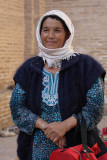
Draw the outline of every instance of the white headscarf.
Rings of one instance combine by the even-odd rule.
[[[74,27],[70,19],[66,14],[59,10],[52,10],[44,14],[40,20],[39,20],[36,30],[36,36],[40,50],[39,54],[38,56],[42,57],[44,61],[44,63],[46,62],[48,63],[48,67],[51,67],[56,68],[61,66],[61,61],[64,59],[68,59],[68,61],[71,56],[74,56],[74,50],[73,52],[72,42],[74,34]],[[63,47],[62,48],[52,49],[45,48],[42,44],[41,36],[40,35],[40,31],[41,23],[44,17],[48,15],[55,15],[61,18],[65,23],[69,30],[71,34],[69,38],[70,39],[67,39]]]

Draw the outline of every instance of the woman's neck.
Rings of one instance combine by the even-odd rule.
[[[45,64],[45,68],[49,73],[50,71],[53,75],[53,77],[55,73],[60,71],[61,67],[55,68],[51,68],[53,67],[49,68],[47,63]]]

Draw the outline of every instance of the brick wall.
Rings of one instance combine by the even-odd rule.
[[[73,42],[74,50],[77,52],[85,53],[90,55],[100,62],[105,68],[107,71],[107,56],[106,52],[107,48],[107,20],[106,22],[107,16],[107,5],[106,0],[86,0],[45,0],[20,0],[22,1],[16,0],[1,0],[0,3],[0,125],[1,123],[0,129],[9,125],[12,123],[9,106],[10,96],[11,98],[11,91],[7,88],[14,84],[12,78],[16,70],[24,60],[30,57],[37,55],[38,51],[38,47],[37,42],[35,36],[35,28],[40,17],[47,11],[53,9],[59,9],[65,12],[71,18],[73,23],[75,27],[75,34]],[[107,79],[106,77],[105,97],[105,101],[107,104]]]
[[[13,124],[11,116],[10,108],[9,107],[9,103],[11,95],[12,92],[10,91],[5,91],[7,92],[2,92],[2,95],[0,92],[0,129],[1,129],[10,125],[11,124]]]
[[[38,45],[36,39],[36,27],[39,19],[45,12],[46,11],[45,0],[30,0],[32,1],[26,0],[25,3],[25,20],[24,18],[25,24],[25,38],[24,53],[24,58],[27,59],[30,57],[37,55],[39,50],[38,47]]]
[[[24,59],[24,0],[18,1],[20,0],[1,0],[0,3],[0,129],[7,126],[11,123],[12,123],[9,106],[10,97],[11,93],[8,88],[9,88],[14,85],[12,78],[15,71],[17,67],[21,64]]]

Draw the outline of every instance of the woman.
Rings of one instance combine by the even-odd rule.
[[[104,81],[105,71],[100,64],[90,57],[86,55],[78,54],[73,52],[72,42],[74,34],[74,28],[72,23],[68,16],[64,13],[58,10],[53,10],[46,13],[40,20],[37,27],[36,31],[36,35],[40,51],[39,55],[28,60],[19,68],[14,77],[14,80],[16,84],[11,99],[10,104],[12,116],[15,123],[20,129],[18,140],[18,155],[20,160],[48,160],[50,155],[55,149],[60,148],[72,146],[73,142],[74,130],[77,124],[77,117],[79,117],[81,123],[81,114],[85,117],[86,125],[88,130],[93,130],[100,121],[103,115],[104,93]],[[75,140],[76,145],[77,144],[81,143],[80,136]],[[91,146],[92,142],[90,138],[88,144]]]

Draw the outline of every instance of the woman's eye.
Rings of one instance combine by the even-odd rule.
[[[46,32],[48,31],[48,29],[44,29],[41,31]]]
[[[60,32],[60,30],[58,29],[54,30],[57,32]]]

